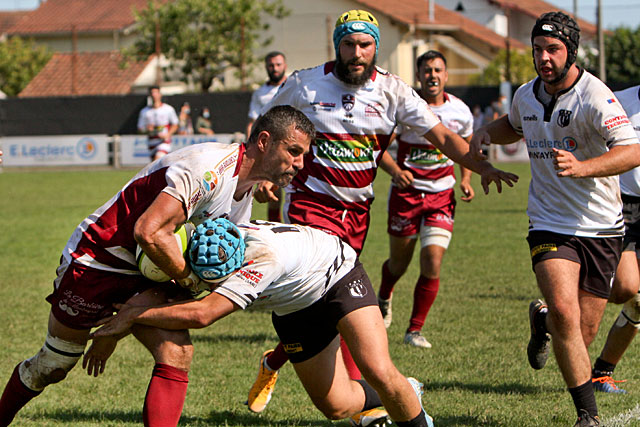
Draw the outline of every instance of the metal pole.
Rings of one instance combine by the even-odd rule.
[[[604,37],[602,25],[602,0],[597,0],[597,31],[598,35],[599,67],[599,79],[606,83],[605,55]]]

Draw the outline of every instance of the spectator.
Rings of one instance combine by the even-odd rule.
[[[196,123],[196,127],[197,133],[201,134],[210,135],[214,135],[210,118],[210,111],[208,107],[203,107],[201,112],[197,119]]]
[[[179,118],[178,129],[177,134],[182,135],[193,135],[194,131],[190,114],[191,114],[190,104],[188,102],[184,102],[181,108],[180,113],[178,117]]]

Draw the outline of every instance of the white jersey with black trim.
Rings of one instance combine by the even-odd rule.
[[[156,134],[168,131],[169,127],[180,123],[174,108],[167,104],[163,103],[158,107],[148,106],[143,108],[140,113],[137,125],[138,129],[143,129],[146,131],[148,126],[152,126],[154,129]],[[149,137],[149,148],[155,148],[155,146],[163,142],[170,142],[170,139],[166,140],[159,138]]]
[[[412,129],[402,125],[397,128],[397,136],[398,147],[397,162],[403,169],[411,171],[414,178],[412,185],[415,189],[430,193],[440,192],[453,188],[455,184],[454,163],[421,134],[416,132]],[[429,105],[434,114],[439,118],[443,125],[463,138],[471,136],[473,132],[473,116],[467,105],[461,100],[453,95],[445,93],[445,102],[439,106]]]
[[[63,251],[63,255],[68,262],[75,262],[92,268],[124,274],[140,275],[135,258],[137,244],[133,231],[136,222],[161,192],[167,193],[182,203],[186,216],[191,222],[198,224],[209,218],[215,218],[229,214],[231,221],[249,221],[251,212],[252,195],[250,191],[239,201],[232,201],[238,181],[238,172],[244,153],[244,144],[203,143],[186,147],[169,154],[150,164],[133,177],[114,197],[86,218],[74,231]]]
[[[346,85],[333,72],[335,61],[314,68],[296,71],[285,82],[266,109],[276,105],[292,105],[306,114],[315,125],[317,132],[309,153],[304,158],[304,167],[295,177],[287,191],[312,193],[323,202],[335,206],[367,212],[374,195],[372,185],[382,154],[388,147],[391,135],[399,123],[412,128],[419,133],[425,134],[440,122],[427,104],[413,89],[396,76],[376,67],[371,79],[361,86]]]
[[[355,251],[338,237],[310,227],[299,225],[253,221],[237,225],[246,236],[245,266],[224,281],[213,291],[226,297],[244,309],[248,307],[272,311],[281,316],[306,308],[321,298],[333,285],[354,268],[357,257]]]
[[[640,85],[620,91],[614,93],[625,110],[632,125],[639,138],[640,136]],[[620,183],[620,187],[622,194],[638,197],[640,197],[640,166],[624,173],[619,176]]]
[[[598,78],[580,69],[580,74],[573,86],[560,93],[545,107],[539,97],[542,81],[537,78],[522,86],[515,93],[509,118],[512,127],[520,134],[524,136],[530,160],[532,178],[529,187],[529,200],[527,212],[529,216],[531,230],[544,230],[562,234],[589,237],[605,237],[622,235],[624,229],[618,180],[618,176],[591,178],[559,177],[554,166],[554,148],[569,151],[580,161],[597,157],[605,153],[613,146],[634,144],[639,142],[624,110],[612,92]]]
[[[267,105],[272,99],[278,90],[281,85],[272,85],[265,83],[253,92],[251,98],[248,115],[248,118],[252,120],[256,120],[261,113],[265,105]]]

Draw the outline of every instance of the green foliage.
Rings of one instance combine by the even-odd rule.
[[[517,84],[522,84],[536,77],[536,73],[530,51],[521,52],[514,50],[510,50],[510,78],[512,83]],[[471,84],[490,86],[497,85],[506,80],[506,62],[507,53],[506,49],[501,49],[496,56],[488,65],[483,72],[471,78]]]
[[[215,77],[221,74],[228,67],[236,67],[244,86],[248,68],[259,62],[253,53],[257,48],[266,46],[272,41],[261,36],[270,27],[262,17],[269,15],[281,19],[289,13],[282,4],[282,0],[175,0],[159,6],[154,1],[149,0],[147,8],[135,12],[140,38],[133,46],[123,50],[126,56],[142,59],[155,52],[156,38],[156,23],[159,23],[161,52],[172,62],[169,71],[180,71],[183,81],[187,82],[191,80],[197,84],[203,92],[208,91]]]
[[[15,96],[22,91],[33,78],[46,64],[53,55],[46,47],[37,45],[33,40],[25,40],[17,36],[11,37],[0,43],[0,89],[9,96]]]
[[[622,83],[637,83],[640,79],[640,55],[634,54],[640,45],[640,25],[634,30],[628,27],[623,26],[615,29],[611,35],[605,34],[604,42],[605,48],[605,63],[607,80]],[[598,56],[592,51],[588,51],[585,60],[585,67],[590,71],[597,75],[598,63]]]

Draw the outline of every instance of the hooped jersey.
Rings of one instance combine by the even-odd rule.
[[[420,191],[431,193],[441,192],[453,188],[455,183],[454,162],[447,157],[421,134],[404,126],[399,126],[397,131],[398,135],[397,140],[398,144],[397,163],[402,169],[411,171],[414,180],[411,186]],[[473,132],[473,116],[467,105],[461,100],[453,95],[445,93],[445,102],[439,106],[429,105],[432,111],[446,127],[463,138],[471,136]]]
[[[639,138],[640,136],[640,85],[620,91],[614,93],[625,110],[632,125]],[[624,173],[619,176],[620,186],[622,194],[638,197],[640,197],[640,166]]]
[[[150,164],[133,177],[115,196],[80,223],[71,236],[62,253],[68,262],[74,262],[94,268],[123,274],[140,275],[135,258],[137,243],[134,238],[134,224],[162,191],[181,201],[188,220],[198,224],[209,218],[215,218],[228,214],[231,221],[249,221],[251,212],[252,194],[248,193],[239,201],[232,200],[238,181],[238,172],[244,153],[244,145],[237,144],[203,143],[186,147],[169,154]]]
[[[144,107],[140,112],[137,125],[138,129],[148,130],[149,125],[153,127],[154,131],[150,134],[148,143],[151,150],[161,143],[165,142],[170,143],[170,139],[167,140],[153,136],[167,131],[173,125],[178,125],[179,121],[175,109],[170,105],[163,103],[159,107],[155,108],[151,106]]]
[[[281,316],[306,308],[321,298],[333,285],[354,268],[357,256],[353,249],[337,237],[307,226],[256,221],[238,225],[242,233],[246,235],[245,265],[213,291],[228,298],[243,309],[248,307],[272,311]]]
[[[580,74],[574,85],[558,94],[546,107],[539,98],[541,80],[537,78],[522,86],[516,91],[508,118],[513,128],[524,137],[529,154],[532,176],[529,188],[529,201],[527,210],[531,230],[545,230],[561,234],[591,237],[606,237],[622,235],[624,231],[618,180],[617,176],[591,178],[559,177],[553,163],[554,157],[553,148],[569,151],[580,161],[597,157],[607,152],[610,147],[638,143],[638,139],[622,107],[612,92],[599,79],[581,69]]]
[[[269,85],[267,82],[253,92],[251,98],[248,115],[248,119],[256,120],[259,116],[265,105],[267,105],[278,91],[280,85]]]
[[[374,197],[372,183],[375,177],[377,168],[383,153],[388,147],[391,135],[398,124],[409,126],[419,133],[425,134],[439,123],[425,101],[410,87],[396,76],[377,67],[369,81],[361,86],[346,85],[333,74],[334,61],[314,68],[296,71],[284,83],[272,101],[265,109],[275,105],[292,105],[307,115],[316,127],[317,133],[309,153],[304,158],[304,167],[293,180],[287,191],[311,193],[321,202],[339,209],[351,209],[361,212],[367,212]]]

